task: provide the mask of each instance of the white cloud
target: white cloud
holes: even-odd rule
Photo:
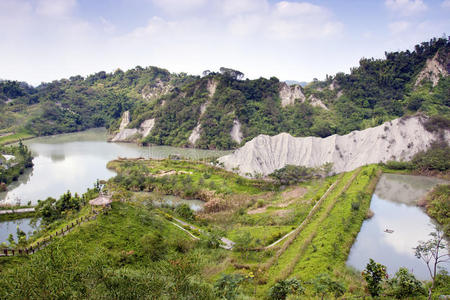
[[[77,4],[77,0],[38,0],[36,6],[36,12],[40,15],[44,16],[49,17],[61,18],[66,17],[72,13]]]
[[[409,16],[422,12],[426,11],[428,9],[427,5],[422,1],[424,0],[385,0],[385,4],[388,9],[395,13],[399,14],[403,16]]]
[[[389,24],[389,29],[392,34],[399,34],[404,32],[410,28],[412,24],[406,21],[396,21],[398,22],[393,22]]]
[[[191,11],[198,9],[207,4],[207,0],[152,0],[153,3],[167,13],[172,14],[176,14],[183,13]]]
[[[229,29],[232,35],[239,36],[249,36],[258,32],[264,24],[265,18],[260,15],[255,14],[253,15],[246,15],[244,16],[240,15],[230,20],[229,25]]]
[[[114,24],[113,24],[109,21],[103,17],[101,16],[99,19],[103,27],[103,29],[105,32],[110,34],[115,32],[116,28]]]
[[[324,8],[310,3],[304,2],[295,2],[281,1],[275,5],[275,14],[276,14],[282,17],[296,17],[305,16],[309,17],[318,16],[323,17],[329,14]]]
[[[239,15],[239,14],[259,12],[263,12],[268,10],[269,4],[266,0],[223,0],[221,3],[221,8],[224,14],[228,16]]]
[[[306,2],[300,2],[282,1],[274,4],[270,4],[264,0],[258,1],[242,0],[242,2],[234,0],[229,0],[223,4],[228,6],[224,10],[224,22],[228,23],[228,29],[232,35],[241,36],[260,36],[268,39],[283,40],[294,40],[317,39],[336,36],[344,29],[342,23],[335,20],[330,11],[323,7]],[[231,11],[238,16],[229,18]]]
[[[441,5],[443,8],[450,8],[450,0],[444,0]]]
[[[282,1],[276,4],[274,10],[273,14],[269,20],[268,28],[270,37],[280,39],[305,39],[331,37],[337,35],[343,30],[343,23],[334,20],[331,13],[326,9],[320,6],[308,3]]]

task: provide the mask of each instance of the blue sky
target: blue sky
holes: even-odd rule
[[[338,1],[316,0],[305,1],[245,0],[0,0],[0,78],[22,80],[34,84],[67,77],[78,74],[85,75],[103,70],[109,72],[119,68],[126,70],[137,65],[146,66],[152,65],[166,68],[172,72],[185,72],[199,75],[204,69],[217,70],[222,66],[238,69],[251,78],[275,76],[282,80],[310,81],[315,77],[320,79],[340,71],[349,72],[350,68],[356,66],[361,57],[383,57],[385,51],[411,49],[415,44],[450,33],[450,0],[344,0]]]

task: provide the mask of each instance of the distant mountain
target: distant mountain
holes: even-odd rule
[[[284,82],[289,85],[299,85],[303,87],[304,87],[309,83],[304,81],[299,82],[301,81],[289,80],[285,80]]]
[[[438,114],[450,119],[450,104],[448,96],[450,85],[447,68],[450,61],[450,45],[448,39],[441,38],[422,43],[412,51],[386,53],[385,59],[361,59],[358,67],[352,69],[350,74],[339,73],[322,81],[314,81],[303,87],[280,81],[273,76],[269,79],[243,80],[244,74],[236,70],[221,67],[220,72],[205,73],[203,77],[172,73],[157,67],[137,67],[127,71],[117,70],[112,73],[101,72],[85,77],[75,76],[34,87],[20,82],[12,81],[0,81],[0,133],[24,131],[36,135],[45,135],[82,130],[93,127],[104,126],[108,128],[114,141],[132,141],[162,145],[185,146],[214,149],[233,149],[261,134],[274,135],[285,132],[295,137],[308,136],[326,137],[335,134],[343,134],[379,125],[387,121],[418,111],[431,115]]]

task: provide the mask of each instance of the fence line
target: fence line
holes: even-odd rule
[[[56,237],[65,235],[69,232],[74,228],[88,221],[94,220],[99,214],[96,210],[92,216],[84,216],[72,222],[64,227],[60,230],[58,230],[54,233],[45,238],[41,241],[36,242],[34,246],[32,245],[26,248],[12,249],[14,248],[6,248],[0,249],[0,257],[10,256],[25,255],[30,255],[44,248],[56,238]]]

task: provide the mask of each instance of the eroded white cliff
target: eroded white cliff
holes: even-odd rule
[[[122,116],[121,123],[119,127],[119,131],[111,138],[110,142],[131,142],[135,141],[139,138],[143,138],[149,135],[155,124],[155,120],[154,118],[146,120],[142,123],[139,128],[126,128],[130,122],[130,116],[129,111],[125,111]]]
[[[260,135],[248,142],[241,148],[230,154],[219,158],[219,162],[223,163],[226,169],[231,170],[238,167],[240,174],[260,174],[267,175],[287,165],[300,165],[308,167],[317,167],[329,162],[333,162],[334,172],[340,172],[349,171],[363,165],[391,160],[409,160],[414,154],[427,148],[432,142],[438,138],[438,134],[428,132],[423,125],[424,117],[419,116],[397,119],[379,126],[361,131],[355,131],[344,136],[334,135],[326,138],[312,137],[301,137],[297,138],[285,133],[274,136]],[[450,133],[446,131],[445,138],[449,142]]]
[[[432,59],[428,59],[424,68],[418,75],[415,85],[416,86],[420,85],[421,82],[425,79],[430,80],[432,83],[433,87],[437,85],[439,81],[440,78],[443,77],[448,76],[448,73],[446,68],[446,64],[444,64],[439,58],[439,53],[436,53],[434,57]],[[442,58],[440,59],[444,59],[446,58]]]
[[[297,99],[301,102],[305,102],[305,97],[303,93],[302,89],[300,85],[293,85],[289,86],[284,82],[279,84],[281,85],[280,86],[279,95],[281,99],[281,103],[282,107],[286,107],[286,106],[294,104]]]

